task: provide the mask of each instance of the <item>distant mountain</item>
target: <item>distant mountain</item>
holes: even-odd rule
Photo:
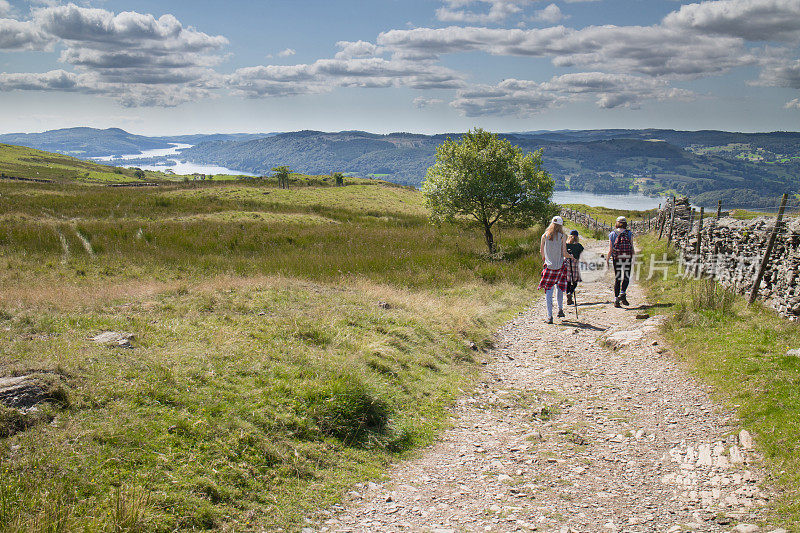
[[[41,150],[69,155],[81,158],[99,157],[116,154],[135,154],[145,150],[165,148],[170,148],[170,143],[164,140],[132,134],[118,128],[100,129],[80,127],[47,131],[42,133],[17,133],[0,135],[0,143],[24,146]]]
[[[234,133],[232,134],[198,134],[158,137],[158,139],[170,143],[190,144],[194,145],[206,142],[233,141],[244,141],[276,135],[279,133]]]
[[[695,201],[711,205],[721,198],[727,205],[773,207],[782,192],[796,190],[800,184],[800,133],[783,133],[745,134],[725,132],[682,132],[671,130],[591,130],[508,134],[504,136],[528,152],[543,148],[545,167],[555,179],[557,188],[604,193],[622,193],[634,191],[655,194],[672,191],[692,195]],[[360,176],[375,176],[403,184],[420,185],[427,168],[433,163],[435,148],[448,136],[399,133],[381,135],[357,131],[330,133],[315,131],[300,131],[251,140],[203,143],[182,152],[181,157],[196,163],[219,165],[253,173],[268,173],[273,166],[286,165],[299,172],[318,174],[340,171]]]
[[[173,143],[192,144],[219,141],[243,141],[273,135],[269,133],[261,134],[244,133],[224,134],[203,134],[151,137],[132,134],[119,128],[99,129],[84,127],[53,130],[40,133],[22,133],[0,134],[0,143],[16,145],[83,158],[101,157],[113,155],[136,154],[146,150],[170,148]]]
[[[447,137],[443,135],[430,136],[402,133],[382,135],[358,131],[331,133],[305,130],[245,141],[225,141],[200,144],[181,153],[181,157],[196,163],[214,164],[218,161],[225,161],[228,168],[259,174],[269,173],[273,166],[286,165],[300,172],[312,174],[325,174],[336,171],[342,171],[365,177],[380,176],[402,184],[418,185],[432,161],[435,148]]]
[[[502,135],[527,151],[543,148],[545,167],[555,179],[557,188],[606,193],[642,192],[648,194],[674,192],[692,195],[694,203],[715,205],[718,200],[741,207],[774,207],[781,193],[800,189],[800,132],[744,133],[717,131],[684,131],[653,129],[603,129],[518,132]],[[85,158],[109,155],[134,154],[144,150],[167,148],[173,143],[192,144],[193,148],[181,151],[178,159],[194,163],[220,166],[255,174],[267,174],[273,166],[286,165],[299,172],[310,174],[325,174],[340,171],[363,177],[376,177],[408,185],[419,185],[434,159],[435,148],[449,136],[456,138],[461,133],[430,135],[405,133],[375,134],[362,131],[323,132],[307,130],[287,133],[202,134],[155,137],[138,136],[118,129],[71,128],[35,134],[0,134],[0,141]],[[169,162],[141,159],[127,164],[165,164]]]

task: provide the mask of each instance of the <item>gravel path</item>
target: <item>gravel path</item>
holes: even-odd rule
[[[366,484],[349,493],[343,505],[324,512],[318,526],[303,531],[428,531],[440,533],[462,531],[551,531],[561,533],[599,531],[654,531],[674,533],[688,531],[771,531],[761,523],[770,491],[759,483],[763,479],[749,434],[737,431],[733,414],[713,403],[706,388],[696,382],[662,343],[657,334],[657,318],[645,320],[634,318],[647,310],[641,290],[634,285],[629,290],[630,309],[615,309],[611,303],[611,274],[579,286],[579,321],[573,308],[553,325],[544,324],[543,299],[497,333],[497,348],[485,356],[485,373],[476,390],[459,400],[452,417],[452,427],[444,433],[440,442],[422,451],[418,457],[393,468],[387,482]]]

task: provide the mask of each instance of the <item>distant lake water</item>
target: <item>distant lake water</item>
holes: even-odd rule
[[[199,174],[214,175],[220,174],[253,176],[255,175],[250,173],[231,169],[225,167],[185,162],[175,159],[169,159],[169,156],[180,155],[180,151],[192,147],[191,144],[172,143],[172,148],[145,150],[138,154],[132,154],[114,155],[94,158],[92,159],[99,162],[116,163],[120,161],[162,157],[168,158],[168,164],[160,165],[136,165],[143,170],[159,171],[163,172],[168,169],[179,175]]]
[[[665,197],[650,197],[640,194],[628,194],[624,195],[612,194],[598,194],[580,191],[555,191],[553,194],[553,202],[560,204],[570,203],[573,204],[584,204],[593,207],[603,207],[615,209],[642,210],[647,210],[656,208],[666,201]]]
[[[109,162],[117,160],[141,159],[155,157],[164,157],[178,154],[180,150],[190,148],[194,145],[189,144],[173,143],[171,148],[145,150],[138,154],[134,154],[112,155],[92,158],[93,160],[98,161]]]

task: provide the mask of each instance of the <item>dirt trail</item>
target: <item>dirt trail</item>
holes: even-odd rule
[[[459,400],[452,417],[452,427],[444,433],[440,442],[422,451],[418,457],[395,467],[388,475],[389,481],[356,487],[342,506],[324,512],[313,531],[430,531],[439,533],[462,531],[549,531],[558,532],[623,531],[769,531],[773,528],[746,525],[760,523],[770,494],[760,483],[764,475],[756,466],[750,435],[737,432],[734,414],[714,404],[705,388],[696,382],[665,348],[656,333],[657,319],[637,320],[635,315],[646,311],[643,293],[634,284],[628,291],[631,309],[616,309],[610,304],[612,275],[608,274],[579,286],[579,321],[573,308],[553,325],[545,325],[543,299],[498,331],[496,349],[485,355],[485,375],[476,390]]]

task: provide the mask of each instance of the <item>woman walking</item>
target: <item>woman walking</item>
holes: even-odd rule
[[[623,216],[619,216],[616,221],[616,227],[609,235],[609,251],[608,253],[609,261],[613,261],[613,265],[615,274],[615,282],[614,286],[615,296],[615,307],[618,308],[629,305],[626,295],[626,291],[629,284],[634,254],[633,241],[633,233],[627,227],[627,219]]]
[[[574,292],[578,284],[582,280],[580,275],[579,260],[584,248],[579,241],[579,232],[576,230],[572,230],[569,235],[566,242],[566,249],[570,257],[565,260],[566,266],[569,276],[566,293],[567,297],[567,304],[572,306]]]
[[[558,317],[565,317],[563,309],[564,293],[567,287],[568,275],[564,265],[564,259],[568,257],[565,237],[563,233],[563,219],[559,216],[555,216],[541,238],[540,249],[544,267],[539,288],[545,290],[547,311],[547,318],[546,323],[553,324],[553,291],[557,288]]]

